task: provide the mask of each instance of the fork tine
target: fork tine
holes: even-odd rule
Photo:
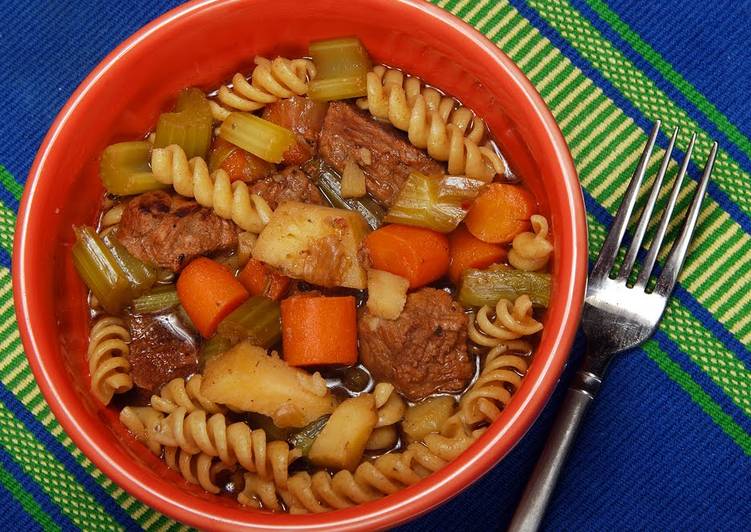
[[[612,268],[637,198],[639,189],[655,144],[656,138],[661,126],[661,121],[657,120],[650,135],[647,145],[642,153],[638,165],[630,182],[615,217],[611,228],[601,249],[591,273],[592,278],[608,276]]]
[[[690,160],[696,139],[696,133],[693,133],[677,176],[673,185],[672,191],[649,250],[634,286],[636,288],[644,289],[646,286],[657,258],[673,212]]]
[[[649,198],[644,208],[632,241],[618,275],[618,279],[625,280],[629,277],[645,234],[658,196],[670,161],[673,148],[678,134],[679,128],[675,127],[668,146],[666,150],[659,170],[652,187]]]
[[[696,191],[679,239],[674,243],[661,274],[656,283],[655,292],[668,297],[672,291],[686,256],[689,244],[694,231],[711,174],[713,170],[718,145],[715,141],[712,147],[699,185]]]

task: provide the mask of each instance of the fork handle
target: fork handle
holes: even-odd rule
[[[579,429],[580,424],[587,410],[597,393],[601,380],[593,374],[585,371],[579,371],[570,388],[558,413],[544,449],[528,482],[519,505],[509,526],[509,532],[533,532],[539,529],[550,499],[553,493],[559,476]]]

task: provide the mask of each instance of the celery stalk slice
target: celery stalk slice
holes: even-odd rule
[[[441,198],[440,193],[442,178],[428,176],[415,172],[410,174],[398,197],[387,213],[384,221],[391,223],[397,223],[422,227],[445,233],[452,232],[465,217],[469,206],[468,201],[460,197],[448,199]]]
[[[168,186],[156,180],[150,169],[150,159],[151,143],[144,141],[116,143],[104,149],[100,163],[100,173],[102,181],[107,191],[112,194],[121,196],[134,195],[153,190],[164,188]]]
[[[137,298],[133,302],[133,310],[137,313],[156,313],[170,308],[175,306],[180,302],[176,290],[175,285],[170,284],[158,287],[152,290],[152,291]]]
[[[468,269],[463,273],[459,288],[458,299],[462,305],[470,307],[479,307],[485,305],[493,306],[502,298],[513,301],[519,296],[524,294],[528,295],[535,306],[542,307],[548,307],[551,289],[551,276],[547,273],[522,271],[506,266],[496,266],[486,270]]]
[[[104,244],[94,230],[88,227],[74,227],[77,241],[72,248],[72,256],[74,265],[81,278],[107,312],[117,314],[129,302],[130,294],[130,285],[126,276],[110,251]]]
[[[132,297],[136,297],[146,291],[155,283],[157,274],[156,269],[144,263],[134,256],[111,234],[107,234],[102,239],[103,243],[109,250],[120,268],[124,273],[130,285],[131,289]]]
[[[157,125],[154,146],[160,148],[175,144],[179,145],[186,153],[188,159],[197,156],[205,158],[211,143],[212,135],[213,117],[205,94],[200,89],[190,88],[183,90],[179,95],[175,112],[161,114]]]
[[[231,143],[269,162],[277,163],[281,162],[284,154],[295,142],[295,136],[290,130],[251,114],[247,113],[233,112],[225,119],[220,128],[219,136]]]
[[[248,339],[255,345],[265,348],[269,348],[278,342],[281,338],[280,304],[263,296],[254,296],[241,305],[220,322],[217,329],[218,335],[237,341]]]
[[[362,76],[352,76],[348,77],[343,77],[327,79],[315,79],[310,82],[308,88],[308,94],[311,99],[315,101],[330,101],[354,98],[366,96],[367,92],[367,87],[366,78]]]

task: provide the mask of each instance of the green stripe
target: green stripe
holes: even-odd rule
[[[46,531],[60,530],[60,528],[48,514],[40,507],[31,494],[27,492],[21,484],[0,464],[0,482],[13,496],[21,505],[26,512]]]
[[[694,105],[747,156],[751,158],[751,141],[713,104],[687,80],[666,60],[623,21],[616,12],[611,9],[601,0],[586,0],[587,4],[625,41],[629,43],[635,51],[653,67]]]
[[[680,366],[670,359],[668,355],[659,348],[655,341],[649,341],[643,346],[649,357],[655,362],[669,378],[681,387],[702,410],[749,456],[751,456],[751,437],[727,414],[715,403],[712,399]]]
[[[23,191],[23,187],[4,166],[0,165],[0,182],[13,196],[16,200],[20,200],[22,196]]]

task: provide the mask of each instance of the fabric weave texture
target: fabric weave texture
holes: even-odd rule
[[[548,104],[569,145],[584,189],[592,259],[599,249],[654,120],[661,118],[666,126],[657,144],[664,149],[672,126],[681,126],[675,157],[681,159],[691,131],[698,132],[688,186],[679,199],[679,208],[687,206],[713,139],[721,146],[689,258],[657,335],[643,347],[617,359],[575,445],[543,525],[549,530],[751,530],[751,140],[749,3],[731,0],[643,2],[627,0],[432,0],[490,38],[522,68]],[[116,45],[146,23],[179,4],[177,0],[85,0],[70,2],[0,2],[0,82],[5,88],[0,126],[0,481],[0,528],[6,530],[173,530],[186,528],[135,500],[97,470],[62,431],[37,388],[23,352],[15,320],[10,273],[14,226],[24,183],[36,151],[54,117],[83,78]],[[565,390],[561,384],[539,420],[513,451],[487,475],[449,502],[400,529],[405,530],[503,530],[507,526]],[[585,343],[579,335],[564,380],[570,376]],[[652,176],[659,165],[660,152],[649,162]]]

